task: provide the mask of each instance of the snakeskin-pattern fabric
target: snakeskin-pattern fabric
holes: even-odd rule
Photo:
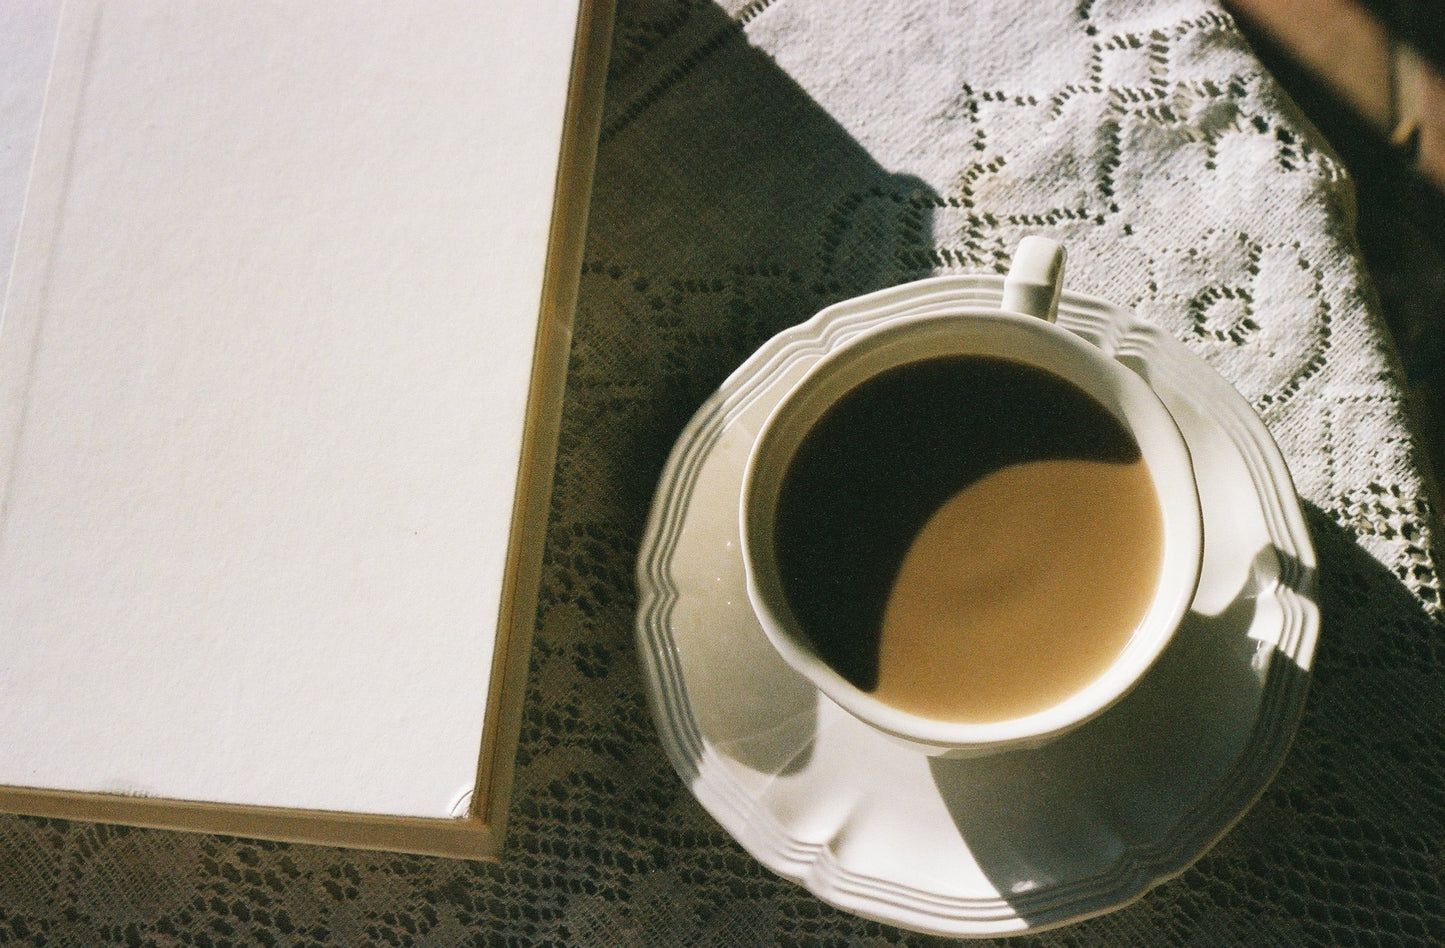
[[[679,431],[698,405],[764,340],[840,298],[937,273],[999,272],[1021,235],[1042,232],[1069,245],[1069,288],[1115,300],[1175,334],[1233,383],[1260,412],[1290,463],[1316,543],[1322,624],[1308,703],[1290,757],[1256,804],[1194,867],[1114,913],[1011,941],[1019,945],[1438,945],[1445,942],[1445,624],[1438,547],[1392,354],[1352,237],[1353,193],[1340,167],[1252,56],[1230,18],[1209,0],[1004,4],[847,0],[625,0],[618,11],[506,854],[494,865],[7,816],[0,818],[0,943],[47,945],[930,945],[937,940],[843,913],[763,869],[709,818],[669,766],[652,725],[634,642],[634,562],[657,477]]]

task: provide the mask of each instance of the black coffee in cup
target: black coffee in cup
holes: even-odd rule
[[[831,405],[798,445],[782,481],[774,522],[775,554],[784,595],[805,635],[823,659],[856,686],[905,711],[941,720],[983,722],[1016,718],[1054,705],[1096,679],[1122,651],[1156,593],[1163,553],[1163,520],[1152,480],[1132,434],[1103,406],[1075,385],[1047,371],[1002,358],[969,355],[928,358],[889,369],[860,383]]]

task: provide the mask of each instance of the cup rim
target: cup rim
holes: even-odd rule
[[[1192,602],[1203,564],[1203,522],[1190,451],[1171,414],[1147,382],[1111,355],[1068,330],[1040,318],[981,306],[956,306],[944,311],[905,315],[862,332],[822,356],[800,376],[767,415],[752,446],[744,469],[739,507],[740,544],[749,599],[766,636],[787,663],[853,716],[890,736],[935,752],[984,752],[1040,743],[1092,719],[1128,694],[1167,647]],[[762,482],[780,481],[802,436],[789,436],[801,416],[803,433],[815,425],[823,410],[860,383],[894,367],[942,355],[996,354],[988,350],[1010,336],[1068,359],[1080,371],[1093,371],[1095,384],[1085,384],[1039,359],[1003,355],[1066,378],[1099,400],[1130,429],[1144,454],[1164,520],[1164,555],[1154,597],[1131,639],[1105,671],[1066,699],[1031,715],[994,721],[951,721],[914,714],[885,703],[849,682],[806,645],[775,573],[768,565],[776,491],[760,506],[757,499]],[[875,353],[915,348],[922,340],[938,349],[896,358],[886,355],[839,391],[827,390],[828,379]],[[766,519],[767,529],[759,533],[755,519]]]

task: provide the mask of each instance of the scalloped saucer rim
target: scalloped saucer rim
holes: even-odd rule
[[[1039,930],[1116,909],[1190,866],[1245,813],[1282,762],[1302,706],[1318,624],[1312,547],[1282,456],[1261,421],[1232,387],[1178,341],[1103,300],[1065,292],[1058,322],[1114,355],[1153,385],[1185,433],[1196,462],[1205,512],[1205,575],[1178,640],[1131,696],[1077,733],[1045,747],[970,761],[933,761],[885,741],[835,706],[773,654],[742,590],[735,517],[741,463],[759,418],[794,374],[852,336],[896,315],[999,301],[1001,277],[945,275],[838,303],[765,343],[703,405],[682,432],[663,473],[638,559],[638,636],[654,718],[668,756],[699,801],[737,841],[765,865],[844,910],[920,931],[953,936],[990,936]]]

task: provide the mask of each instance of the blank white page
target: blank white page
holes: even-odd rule
[[[346,0],[146,0],[142,3],[71,0],[63,19],[0,340],[0,784],[325,810],[431,817],[463,816],[476,776],[528,393],[578,8],[577,0],[437,0],[424,4]]]

